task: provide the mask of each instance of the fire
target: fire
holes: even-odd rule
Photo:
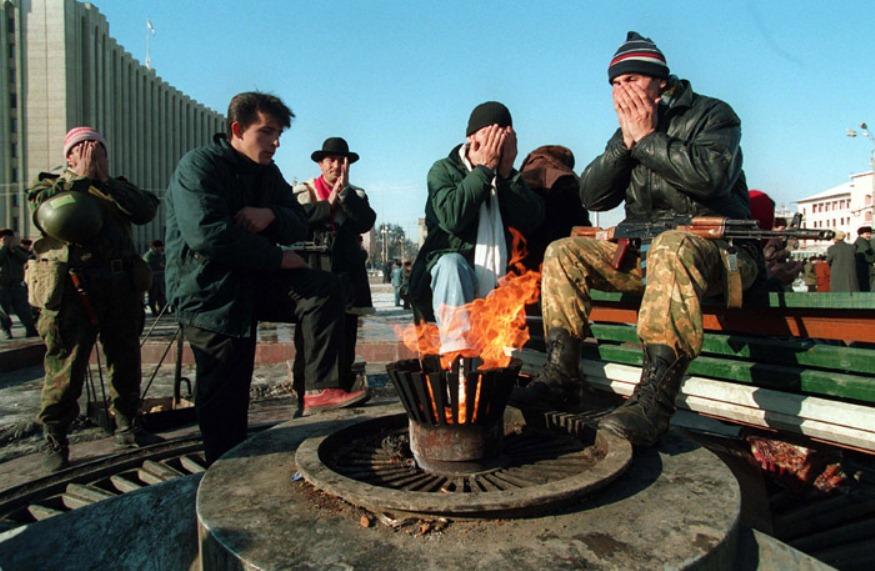
[[[458,393],[459,419],[453,419],[449,410],[444,411],[448,423],[475,422],[481,389],[479,375],[468,370],[462,363],[475,359],[480,363],[477,370],[506,367],[511,360],[506,348],[520,349],[530,338],[525,317],[525,306],[537,302],[540,294],[540,272],[525,269],[520,261],[526,256],[525,241],[520,233],[512,228],[513,244],[509,272],[499,280],[498,286],[484,298],[475,300],[457,309],[447,312],[448,318],[441,326],[446,331],[458,330],[467,322],[468,329],[464,336],[466,350],[441,353],[440,331],[436,323],[424,323],[395,328],[396,334],[408,348],[418,353],[421,359],[425,356],[440,355],[440,365],[445,371],[455,367],[454,362],[458,363]],[[467,419],[467,384],[476,381],[474,390],[475,398],[473,418]],[[428,391],[433,390],[429,382]]]
[[[519,349],[529,340],[529,334],[525,317],[525,306],[536,302],[540,294],[540,272],[525,269],[521,262],[526,255],[525,240],[519,232],[510,227],[513,240],[512,256],[509,265],[510,271],[499,280],[499,285],[484,298],[475,300],[450,312],[448,322],[441,325],[448,331],[457,330],[467,321],[469,329],[465,335],[467,349],[440,354],[440,329],[435,323],[424,323],[395,328],[396,334],[408,348],[422,356],[439,354],[442,369],[448,369],[457,357],[479,358],[482,362],[477,370],[504,367],[511,361],[505,348]]]

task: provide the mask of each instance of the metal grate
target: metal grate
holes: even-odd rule
[[[327,466],[346,477],[375,486],[400,490],[451,494],[476,492],[485,493],[511,490],[543,485],[578,473],[591,467],[603,456],[603,451],[586,445],[580,440],[568,434],[527,431],[506,435],[503,446],[504,466],[475,474],[461,474],[453,476],[430,474],[416,465],[409,447],[409,436],[404,428],[386,433],[366,435],[332,451],[323,458]]]

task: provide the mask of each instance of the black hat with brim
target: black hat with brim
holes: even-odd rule
[[[321,162],[327,156],[333,155],[347,157],[350,164],[359,160],[359,154],[349,151],[348,143],[342,137],[330,137],[324,141],[321,149],[313,152],[310,158],[315,162]]]

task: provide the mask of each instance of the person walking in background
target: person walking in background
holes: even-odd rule
[[[137,423],[140,403],[141,366],[139,340],[144,324],[143,294],[148,289],[151,277],[132,240],[132,225],[143,225],[151,221],[157,212],[158,200],[152,193],[140,189],[121,177],[110,178],[105,138],[98,131],[84,126],[71,129],[64,139],[64,154],[67,166],[62,174],[42,173],[27,195],[35,211],[34,220],[43,237],[34,244],[36,258],[27,269],[27,280],[31,302],[42,310],[37,326],[47,348],[44,360],[45,376],[38,421],[42,424],[46,443],[44,464],[51,472],[67,466],[69,459],[67,435],[70,426],[79,414],[78,400],[81,393],[90,356],[98,335],[105,355],[116,428],[114,438],[117,447],[133,447],[155,443],[161,439],[144,431]]]
[[[394,304],[397,308],[402,306],[401,297],[401,290],[403,279],[403,269],[400,260],[395,260],[393,266],[391,273],[391,282],[394,292]]]
[[[859,288],[861,292],[875,291],[875,248],[872,243],[872,230],[871,226],[864,226],[857,229],[858,237],[854,243],[856,259],[856,270]]]
[[[830,292],[830,280],[831,276],[830,267],[826,260],[825,256],[822,255],[817,257],[814,264],[814,268],[817,282],[816,285],[816,291],[820,293]]]
[[[833,244],[827,250],[826,262],[830,267],[830,292],[859,292],[859,286],[856,268],[856,249],[845,241],[846,234],[842,231],[836,231]]]
[[[0,324],[7,339],[13,338],[11,314],[15,313],[24,327],[26,337],[36,337],[38,333],[34,325],[32,311],[27,298],[27,291],[23,283],[24,279],[24,267],[31,255],[29,251],[21,245],[12,229],[2,229],[0,233]]]
[[[815,267],[816,263],[816,257],[812,256],[808,258],[803,267],[803,282],[808,292],[815,292],[817,289],[817,276]]]
[[[310,158],[320,167],[321,175],[295,186],[293,191],[297,200],[303,207],[308,219],[311,240],[329,247],[330,271],[339,278],[345,295],[345,340],[340,354],[341,370],[347,376],[342,379],[342,388],[350,390],[357,381],[351,367],[355,361],[359,318],[374,313],[366,266],[367,253],[362,247],[361,235],[371,231],[377,215],[370,205],[366,191],[350,183],[350,166],[359,160],[359,154],[350,151],[347,141],[339,137],[331,137],[324,141],[321,149],[313,152]],[[294,375],[298,391],[303,390],[303,359],[296,354],[294,365]]]
[[[402,281],[400,289],[401,298],[403,303],[403,309],[411,309],[409,292],[410,282],[410,278],[412,271],[412,262],[408,260],[403,261],[402,274]]]
[[[165,280],[165,262],[164,245],[161,240],[153,240],[148,251],[144,254],[143,259],[150,267],[152,274],[152,283],[148,292],[148,304],[153,316],[158,316],[166,305]]]

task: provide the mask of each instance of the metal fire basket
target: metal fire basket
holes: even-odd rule
[[[389,364],[387,370],[409,418],[410,448],[418,465],[429,472],[440,474],[470,474],[492,469],[503,464],[506,459],[501,452],[504,429],[502,421],[505,408],[521,366],[520,360],[512,360],[508,367],[480,370],[476,370],[476,360],[457,358],[450,369],[424,370],[420,360],[404,360]],[[427,359],[423,362],[433,362],[437,359]]]

